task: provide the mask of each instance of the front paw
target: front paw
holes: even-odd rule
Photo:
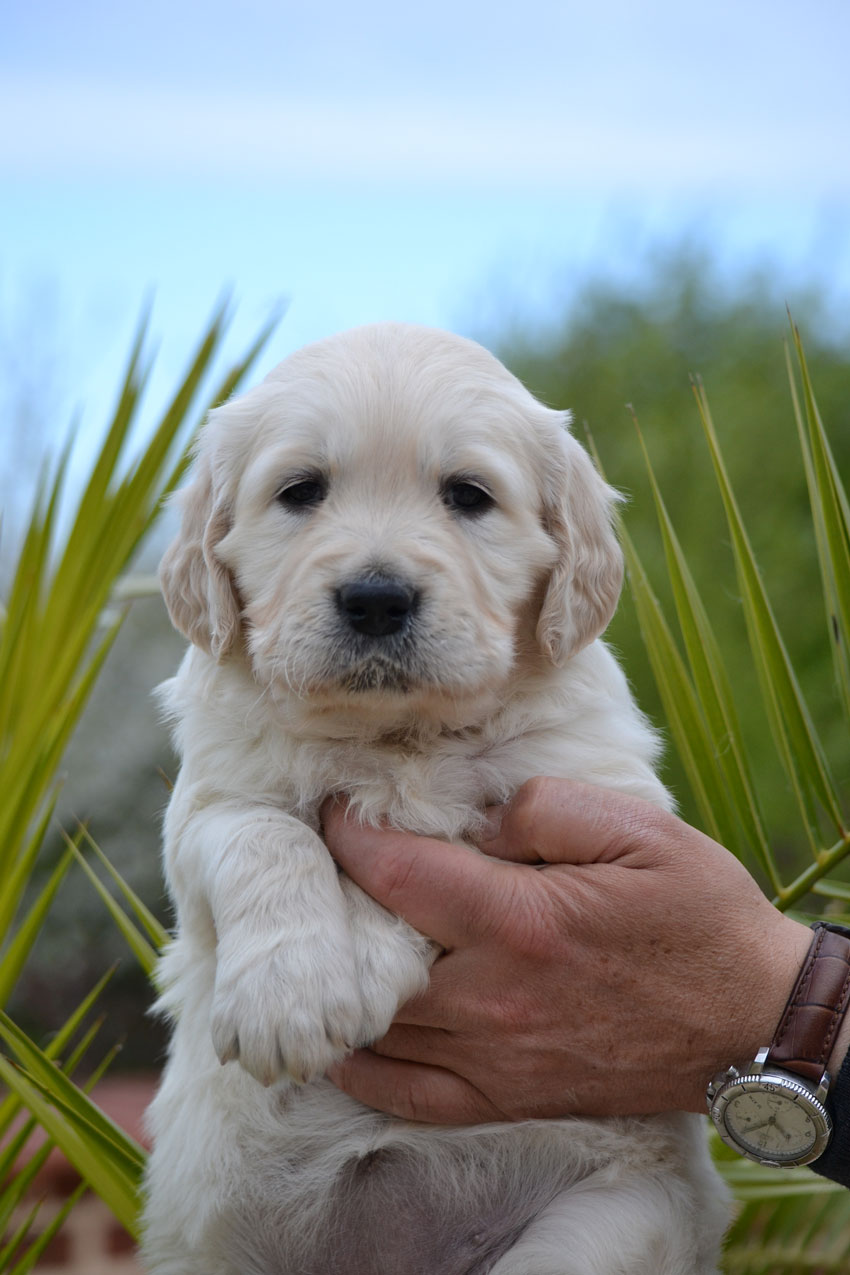
[[[354,963],[362,1000],[362,1017],[356,1041],[358,1047],[369,1044],[385,1035],[402,1004],[427,987],[430,966],[439,951],[438,947],[416,931],[400,918],[386,911],[344,875],[340,880],[348,910],[348,918],[354,946]]]
[[[303,941],[298,944],[278,942],[262,953],[219,953],[211,1020],[213,1045],[222,1064],[236,1060],[265,1087],[286,1075],[299,1084],[318,1077],[353,1048],[358,1038],[362,1014],[360,994],[354,977],[351,950],[345,945]]]

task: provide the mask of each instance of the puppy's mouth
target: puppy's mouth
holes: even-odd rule
[[[349,694],[388,693],[409,694],[422,671],[416,648],[416,623],[421,601],[420,592],[403,580],[383,573],[373,573],[344,584],[335,591],[335,606],[338,619],[337,650],[334,668],[336,684]]]
[[[429,645],[416,630],[414,624],[397,633],[379,636],[366,637],[350,632],[338,632],[326,659],[323,679],[326,684],[353,696],[389,693],[407,695],[435,680],[435,670],[425,648]]]
[[[373,660],[362,664],[352,671],[340,678],[339,687],[350,695],[357,696],[372,693],[410,694],[413,689],[413,683],[408,673],[394,665]]]

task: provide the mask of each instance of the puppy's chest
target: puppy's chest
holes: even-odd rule
[[[425,835],[457,840],[474,830],[486,805],[506,799],[513,787],[510,777],[473,747],[428,751],[385,746],[334,745],[316,765],[308,755],[295,758],[284,780],[303,817],[329,794],[344,794],[368,822],[389,821],[392,825]]]

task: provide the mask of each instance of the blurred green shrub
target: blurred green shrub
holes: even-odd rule
[[[785,639],[820,734],[845,785],[850,777],[850,742],[837,699],[831,661],[823,637],[823,600],[815,557],[811,515],[783,349],[790,336],[783,303],[786,299],[805,336],[807,361],[840,473],[850,473],[850,324],[837,331],[818,293],[779,296],[768,268],[727,284],[710,256],[688,249],[660,257],[643,272],[646,282],[630,292],[607,282],[591,281],[566,305],[564,321],[527,339],[514,330],[504,335],[498,353],[532,391],[552,406],[571,408],[579,436],[588,427],[609,480],[630,498],[622,516],[654,587],[668,604],[670,591],[646,468],[630,414],[636,413],[660,488],[723,648],[773,843],[793,859],[803,844],[795,828],[793,796],[774,765],[775,753],[753,674],[724,515],[690,379],[697,374],[705,385],[733,486],[740,494],[747,526]],[[622,653],[640,705],[663,726],[660,699],[641,642],[632,599],[628,588],[607,637]],[[671,748],[666,773],[687,818],[698,817],[681,765]]]

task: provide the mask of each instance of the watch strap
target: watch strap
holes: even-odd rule
[[[765,1066],[773,1065],[792,1072],[816,1084],[820,1083],[838,1031],[850,1001],[850,930],[820,922],[812,927],[815,932],[808,954],[781,1018],[765,1061]]]

